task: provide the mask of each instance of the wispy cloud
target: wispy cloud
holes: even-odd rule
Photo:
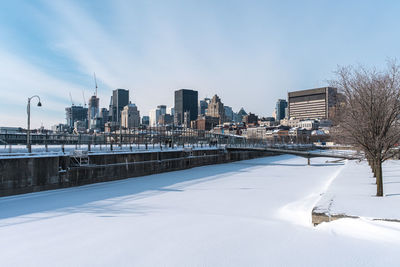
[[[80,86],[76,84],[58,79],[44,72],[31,63],[27,62],[23,59],[4,50],[4,48],[0,47],[0,56],[2,64],[0,66],[0,74],[2,98],[2,105],[0,105],[0,113],[5,115],[0,116],[0,125],[9,125],[20,126],[25,125],[26,117],[26,110],[27,98],[33,95],[38,95],[42,98],[43,106],[39,111],[32,111],[32,126],[37,127],[43,124],[48,127],[64,120],[64,108],[68,103],[68,92],[72,92],[72,94],[81,94]]]
[[[100,103],[103,108],[108,106],[112,88],[122,88],[131,89],[131,100],[135,102],[143,115],[159,104],[173,105],[173,91],[180,88],[198,89],[201,97],[219,94],[225,104],[237,109],[243,106],[248,111],[270,116],[277,98],[285,97],[287,90],[302,89],[323,85],[337,64],[355,63],[361,58],[373,63],[380,62],[388,56],[396,56],[399,39],[392,30],[399,7],[391,9],[366,5],[358,12],[359,4],[320,2],[295,3],[262,1],[133,1],[123,0],[107,1],[41,0],[35,1],[8,1],[0,11],[0,88],[3,95],[0,111],[8,116],[0,116],[0,124],[25,125],[25,101],[29,95],[36,94],[43,96],[45,105],[32,119],[36,127],[43,121],[45,126],[64,121],[64,107],[70,104],[68,94],[70,90],[75,102],[82,103],[82,88],[88,98],[94,87],[92,75],[96,72],[100,85],[99,90]],[[370,15],[380,17],[366,25]],[[378,16],[376,9],[387,13]]]
[[[250,95],[243,95],[243,91],[253,91],[261,92],[260,96],[267,97],[266,93],[279,86],[277,76],[288,82],[285,68],[279,68],[278,50],[271,45],[263,48],[258,44],[247,44],[248,48],[244,54],[237,40],[227,39],[224,26],[217,22],[218,15],[203,9],[204,17],[200,13],[194,16],[204,21],[191,22],[188,14],[182,15],[182,21],[179,20],[180,11],[164,5],[142,5],[138,7],[137,4],[123,1],[114,2],[111,19],[105,26],[104,21],[69,1],[51,1],[49,5],[54,15],[51,19],[57,48],[66,53],[79,65],[82,71],[88,74],[95,71],[107,87],[102,92],[102,105],[107,104],[110,89],[119,87],[132,89],[133,99],[142,109],[142,114],[146,114],[148,110],[161,103],[173,105],[173,90],[180,88],[192,88],[200,90],[200,95],[204,96],[219,93],[228,104],[238,108],[255,101]],[[183,26],[186,20],[192,24],[193,28]],[[275,76],[274,80],[268,80],[269,76]],[[176,16],[176,20],[170,19]],[[246,39],[240,42],[246,43]]]

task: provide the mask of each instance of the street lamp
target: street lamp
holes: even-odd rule
[[[27,143],[28,153],[31,153],[30,130],[30,103],[33,98],[38,98],[38,102],[37,106],[40,107],[42,106],[40,99],[40,97],[36,95],[32,96],[33,97],[28,98],[27,111],[28,118],[27,123]]]

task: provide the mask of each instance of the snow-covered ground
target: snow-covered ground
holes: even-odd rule
[[[400,160],[390,160],[383,163],[383,167],[384,193],[385,197],[376,197],[376,180],[373,176],[371,170],[366,161],[359,162],[353,161],[348,162],[342,171],[329,187],[329,188],[317,204],[315,211],[332,215],[344,214],[352,216],[363,217],[371,219],[383,219],[400,220]]]
[[[311,210],[327,187],[346,165],[342,163],[326,163],[324,158],[312,159],[312,166],[307,166],[307,159],[284,155],[210,166],[86,186],[1,198],[0,203],[0,257],[2,266],[396,266],[400,261],[400,223],[373,221],[362,219],[343,219],[313,227],[311,223]]]

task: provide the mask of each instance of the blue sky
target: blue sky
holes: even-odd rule
[[[108,108],[111,90],[117,88],[130,89],[132,102],[137,103],[142,115],[148,115],[149,110],[160,104],[173,105],[173,91],[180,88],[192,88],[199,91],[199,97],[213,96],[216,92],[225,104],[231,106],[236,111],[243,107],[247,110],[263,116],[271,115],[277,99],[286,97],[288,91],[325,86],[338,65],[360,64],[383,67],[387,58],[399,57],[400,2],[394,1],[148,1],[17,1],[2,1],[0,11],[0,126],[26,126],[26,98],[36,93],[42,97],[43,108],[32,108],[32,123],[35,128],[42,124],[46,127],[65,121],[64,108],[70,104],[69,92],[76,104],[83,103],[82,89],[87,100],[94,91],[93,72],[98,76],[100,105]]]

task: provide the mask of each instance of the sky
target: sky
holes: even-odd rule
[[[118,88],[130,89],[130,101],[137,105],[142,115],[147,115],[150,110],[161,104],[173,107],[175,89],[187,88],[199,91],[199,98],[210,97],[217,93],[224,103],[237,111],[242,107],[261,116],[271,116],[277,99],[287,97],[287,92],[324,86],[332,79],[338,66],[357,65],[384,67],[388,58],[399,58],[400,36],[397,31],[400,27],[400,2],[396,1],[223,1],[200,0],[168,1],[125,1],[121,0],[103,1],[53,1],[17,0],[2,1],[0,11],[0,126],[26,127],[26,106],[28,97],[39,94],[43,106],[38,108],[36,99],[32,100],[31,119],[32,127],[47,127],[59,123],[65,123],[65,107],[71,106],[70,93],[74,104],[83,104],[94,92],[93,73],[96,73],[101,107],[108,107],[112,90]]]

